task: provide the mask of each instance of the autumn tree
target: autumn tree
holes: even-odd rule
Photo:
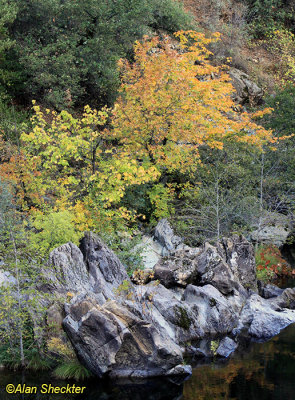
[[[208,46],[219,38],[219,33],[214,34],[212,38],[207,38],[203,33],[188,31],[174,34],[180,42],[174,42],[167,38],[161,42],[159,38],[145,38],[143,42],[135,43],[135,64],[122,60],[120,64],[122,77],[122,84],[118,100],[114,107],[112,123],[113,128],[110,135],[119,142],[118,152],[129,154],[141,162],[156,166],[162,177],[158,184],[168,188],[163,177],[176,173],[187,174],[192,177],[198,169],[201,148],[222,149],[224,141],[244,143],[261,148],[264,143],[273,140],[271,132],[254,122],[250,113],[237,111],[231,96],[234,90],[227,72],[225,68],[211,65],[209,60],[212,53],[208,50]],[[255,114],[257,118],[270,110],[265,110]]]
[[[119,98],[114,108],[111,135],[118,140],[123,152],[129,153],[135,158],[150,162],[160,170],[171,172],[175,170],[184,171],[195,170],[198,163],[200,146],[222,149],[224,140],[260,145],[271,139],[271,133],[251,120],[251,115],[245,112],[239,113],[234,111],[235,105],[231,97],[234,90],[228,74],[223,68],[210,65],[209,58],[211,53],[207,48],[209,44],[217,40],[219,35],[215,34],[212,38],[206,38],[204,34],[192,31],[175,33],[180,44],[174,44],[167,38],[162,42],[157,38],[145,38],[144,43],[137,42],[135,46],[135,63],[131,64],[126,61],[121,61],[122,81]]]
[[[118,222],[132,219],[132,208],[121,207],[120,202],[128,186],[141,184],[152,181],[158,178],[158,172],[154,166],[141,164],[135,159],[131,159],[128,154],[122,154],[117,151],[104,128],[108,118],[108,110],[97,111],[86,106],[82,118],[77,118],[65,111],[58,113],[48,110],[43,113],[39,106],[35,105],[31,131],[21,134],[21,149],[4,141],[0,135],[0,149],[2,156],[0,171],[4,180],[10,183],[19,207],[35,217],[32,226],[40,231],[40,221],[48,226],[53,224],[44,221],[55,221],[57,230],[62,224],[62,211],[66,210],[72,214],[65,217],[76,225],[77,229],[82,231],[96,227],[99,231],[106,229],[117,220]],[[35,237],[34,243],[38,243],[39,239]],[[41,215],[46,214],[46,219]]]

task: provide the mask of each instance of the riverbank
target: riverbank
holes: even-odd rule
[[[237,353],[228,360],[218,361],[216,359],[209,363],[199,362],[194,365],[192,376],[184,382],[174,379],[152,379],[138,381],[134,380],[114,381],[92,379],[76,383],[76,386],[87,386],[83,395],[67,395],[67,400],[90,400],[94,399],[99,400],[141,400],[147,398],[151,400],[195,400],[218,399],[225,398],[229,400],[234,399],[250,400],[265,399],[272,400],[293,398],[295,394],[295,383],[293,377],[293,372],[295,368],[295,360],[292,356],[294,349],[295,325],[293,324],[269,341],[264,343],[249,343]],[[49,378],[47,373],[26,373],[22,374],[4,370],[0,370],[0,400],[27,400],[31,399],[30,395],[6,395],[5,386],[10,383],[16,385],[20,383],[40,387],[45,383],[50,383],[55,386],[65,387],[69,382]],[[45,394],[36,398],[44,400],[59,400],[61,395],[55,394],[50,395]]]

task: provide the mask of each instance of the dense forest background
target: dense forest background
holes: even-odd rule
[[[205,240],[215,240],[235,232],[248,236],[254,228],[260,228],[266,218],[275,215],[291,226],[294,221],[295,191],[295,114],[295,37],[294,4],[292,0],[199,0],[73,0],[0,0],[0,214],[1,228],[0,261],[18,281],[18,297],[13,300],[8,292],[0,313],[4,319],[10,301],[19,305],[24,293],[32,289],[25,283],[37,279],[39,270],[53,248],[68,241],[78,244],[84,230],[94,230],[117,252],[131,273],[142,264],[137,250],[141,233],[151,230],[160,218],[169,218],[177,232],[191,245],[198,246]],[[257,102],[246,96],[242,104],[234,101],[234,91],[229,73],[232,67],[242,71],[264,91],[264,97]],[[20,307],[16,308],[13,317],[19,324],[16,337],[8,330],[5,335],[8,348],[28,326]],[[267,270],[267,277],[272,277],[272,270]]]

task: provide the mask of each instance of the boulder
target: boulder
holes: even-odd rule
[[[200,248],[195,248],[185,247],[184,249],[178,250],[175,252],[173,256],[162,258],[154,267],[154,278],[159,280],[165,287],[169,288],[178,285],[184,287],[191,283],[196,283],[198,278],[197,265],[197,256],[200,252]]]
[[[216,288],[224,295],[233,294],[234,289],[238,287],[238,282],[235,277],[230,267],[220,253],[217,248],[213,246],[208,243],[205,243],[203,251],[200,254],[197,261],[197,271],[200,277],[199,283],[202,285],[207,284],[213,285]]]
[[[135,246],[135,250],[139,249],[143,264],[145,269],[152,269],[157,263],[161,258],[163,254],[165,251],[163,247],[159,242],[154,240],[152,236],[144,235],[139,245]]]
[[[219,243],[218,247],[226,262],[230,267],[235,277],[235,280],[238,280],[244,288],[253,290],[257,291],[256,265],[255,258],[255,253],[253,245],[248,241],[241,235],[233,235],[229,238],[223,238]]]
[[[282,293],[273,300],[273,304],[280,308],[287,308],[293,310],[295,309],[295,288],[288,288],[284,290],[282,290]]]
[[[218,347],[216,351],[216,355],[222,357],[226,358],[230,356],[236,349],[238,346],[238,344],[234,341],[228,337],[224,337],[220,342]]]
[[[70,242],[55,249],[50,253],[49,258],[48,267],[43,271],[43,275],[45,275],[46,280],[52,289],[66,292],[69,291],[77,292],[86,290],[87,291],[91,290],[90,277],[86,266],[84,262],[83,255],[79,248],[74,244]]]
[[[181,237],[175,235],[173,230],[167,219],[161,219],[158,223],[155,229],[154,234],[154,239],[163,247],[161,256],[167,256],[174,253],[176,249],[183,246],[183,242]]]
[[[63,325],[76,351],[79,358],[88,369],[97,376],[101,377],[107,373],[112,377],[144,377],[187,374],[191,372],[189,368],[184,368],[181,348],[167,336],[163,336],[149,321],[139,318],[122,305],[114,301],[108,301],[102,306],[94,305],[92,299],[84,298],[83,308],[81,301],[73,300],[68,310],[68,314],[64,320]]]
[[[259,295],[264,298],[267,299],[277,297],[281,295],[284,291],[284,289],[282,289],[276,286],[277,285],[267,284],[262,283],[264,282],[259,281],[259,286],[258,284],[259,290]]]
[[[115,254],[102,242],[100,238],[92,233],[87,232],[82,240],[80,248],[70,242],[55,249],[50,253],[49,260],[49,267],[43,273],[47,282],[44,290],[49,288],[58,292],[69,292],[74,293],[93,292],[100,295],[101,299],[107,300],[114,297],[114,290],[125,280],[130,280],[126,271],[123,265]]]
[[[111,292],[121,284],[125,280],[129,281],[129,278],[125,268],[113,251],[108,248],[98,236],[90,232],[86,232],[81,242],[80,248],[84,258],[84,262],[87,268],[90,278],[90,283],[94,291],[98,293],[102,292],[106,294],[106,298],[112,297]]]
[[[200,285],[210,284],[217,288],[222,294],[227,295],[233,294],[236,289],[245,296],[248,289],[257,291],[256,266],[253,246],[242,236],[235,235],[230,238],[225,238],[220,241],[216,247],[206,242],[202,248],[192,248],[186,247],[182,249],[175,251],[174,255],[162,259],[154,266],[154,278],[159,280],[165,287],[170,288],[174,286],[180,286],[185,287],[189,284]]]
[[[64,304],[64,310],[59,309],[58,304],[54,304],[48,309],[47,320],[52,324],[55,320],[59,325],[63,317],[63,326],[79,359],[91,372],[100,377],[107,375],[113,377],[138,377],[186,375],[191,372],[190,366],[183,366],[184,343],[198,341],[199,345],[190,347],[190,352],[194,351],[197,356],[212,356],[211,339],[230,334],[238,338],[241,333],[260,339],[268,339],[295,320],[295,290],[287,289],[280,293],[272,287],[264,287],[264,294],[269,299],[264,299],[257,294],[256,273],[253,246],[241,236],[235,235],[231,238],[223,239],[215,247],[208,243],[200,248],[192,249],[180,244],[171,237],[165,240],[165,248],[173,253],[168,257],[162,258],[154,269],[155,276],[164,284],[154,281],[148,282],[152,271],[146,270],[133,278],[137,284],[132,283],[118,257],[94,234],[86,233],[79,248],[71,243],[59,247],[50,254],[51,271],[47,275],[51,292],[59,295],[60,300],[66,296],[69,303]],[[226,336],[214,350],[221,357],[227,357],[236,347],[237,343]],[[269,293],[279,293],[274,297],[270,297]],[[60,336],[60,330],[55,333]]]
[[[250,79],[249,75],[242,71],[236,68],[230,68],[229,74],[232,80],[232,83],[236,91],[233,97],[234,101],[235,101],[242,105],[246,103],[250,103],[251,105],[256,104],[260,104],[262,100],[264,92],[261,88],[257,86],[257,84]]]
[[[267,212],[265,211],[263,217],[262,215],[260,226],[258,226],[258,221],[253,224],[254,230],[250,234],[250,240],[256,243],[269,244],[275,245],[278,247],[282,247],[286,242],[288,238],[292,233],[292,225],[288,217],[288,216],[273,212]]]
[[[137,288],[137,290],[141,292],[141,300],[144,305],[143,315],[141,314],[142,318],[148,318],[161,331],[166,335],[168,334],[171,339],[177,343],[182,343],[188,340],[199,338],[203,336],[204,332],[198,321],[196,313],[191,308],[189,304],[177,296],[175,292],[169,290],[160,284],[158,285],[151,283],[143,288]]]
[[[216,288],[211,285],[206,285],[202,287],[192,286],[194,285],[188,285],[185,291],[182,299],[186,304],[190,306],[191,312],[195,315],[195,319],[194,323],[198,326],[201,331],[203,336],[209,335],[224,334],[231,332],[238,323],[239,315],[234,309],[226,297],[219,292]]]
[[[275,302],[271,299],[264,299],[257,294],[253,294],[247,301],[241,313],[238,326],[233,330],[233,334],[237,335],[243,332],[243,333],[258,339],[266,340],[278,334],[279,332],[290,324],[295,322],[295,311],[286,308],[282,308]]]

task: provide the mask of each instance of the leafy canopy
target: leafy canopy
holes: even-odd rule
[[[224,140],[253,144],[259,147],[271,139],[271,132],[253,122],[250,114],[245,112],[239,113],[233,111],[235,106],[231,96],[234,90],[228,74],[223,68],[210,65],[209,58],[211,53],[206,47],[211,43],[218,40],[219,34],[215,34],[211,40],[201,33],[193,31],[181,31],[175,34],[180,42],[179,46],[166,38],[164,42],[160,42],[159,38],[145,38],[144,43],[136,42],[135,49],[135,63],[131,64],[127,61],[121,61],[122,85],[120,89],[120,96],[114,107],[112,123],[113,129],[109,134],[119,142],[122,153],[131,154],[133,157],[157,166],[158,170],[172,172],[176,170],[184,172],[197,169],[200,146],[222,149]],[[262,115],[270,110],[264,110],[255,116]]]
[[[0,55],[1,53],[1,32],[6,35],[5,43],[14,42],[13,53],[7,53],[7,62],[2,66],[5,74],[12,74],[17,65],[22,78],[22,86],[14,77],[14,82],[8,81],[7,76],[3,82],[4,88],[11,94],[28,100],[35,99],[49,106],[60,109],[88,103],[99,105],[113,102],[120,83],[116,62],[121,57],[132,58],[132,49],[134,41],[154,29],[165,29],[171,32],[192,26],[192,18],[186,14],[180,2],[173,0],[45,0],[40,1],[30,0],[1,0],[5,5],[1,7],[0,28]]]

